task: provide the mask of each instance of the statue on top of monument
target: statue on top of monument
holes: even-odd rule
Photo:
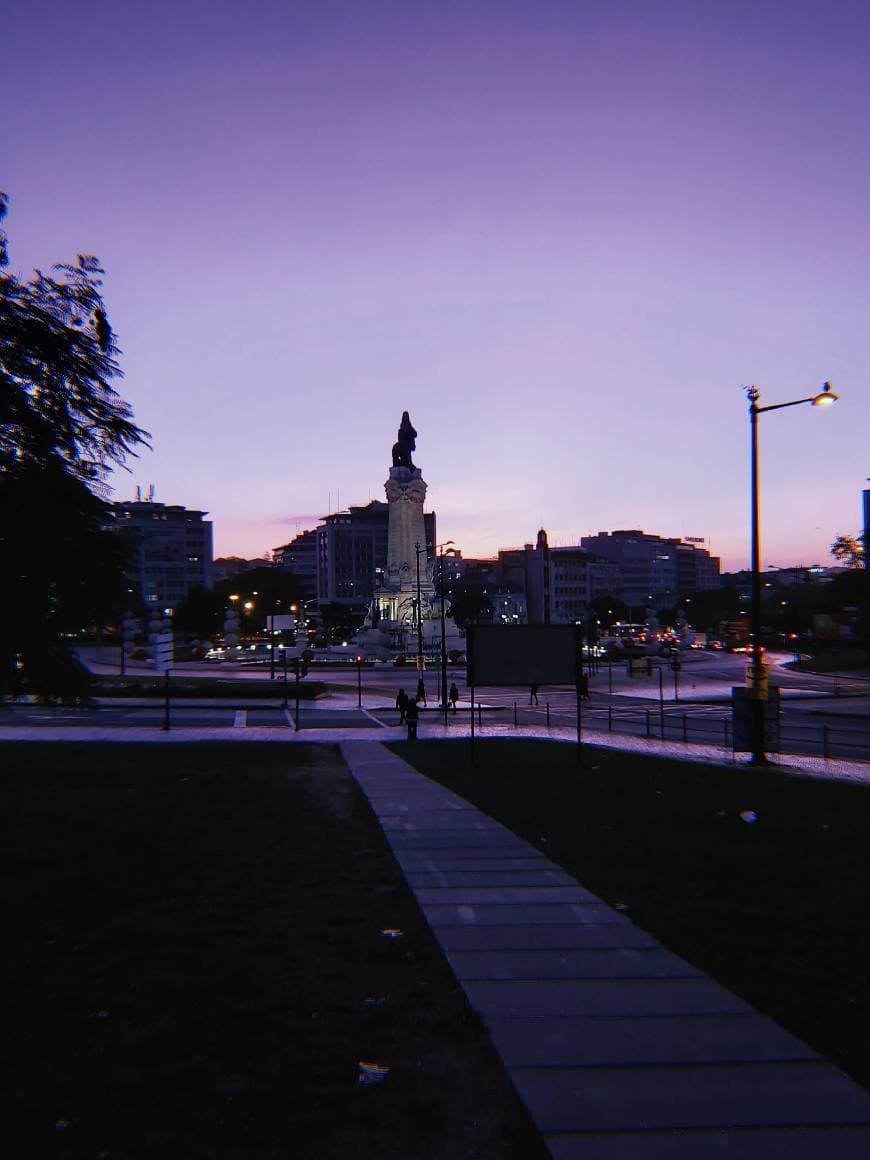
[[[416,447],[416,437],[417,433],[411,423],[408,412],[404,410],[398,433],[398,440],[393,446],[392,453],[393,467],[404,467],[414,471],[411,453]]]

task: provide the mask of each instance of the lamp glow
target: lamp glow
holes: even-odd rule
[[[839,396],[833,391],[830,382],[824,382],[822,393],[820,393],[812,399],[812,405],[823,407],[829,406],[838,400]]]

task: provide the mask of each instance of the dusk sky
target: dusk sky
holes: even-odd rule
[[[10,194],[11,266],[22,274],[87,251],[102,259],[109,316],[124,352],[121,391],[155,446],[115,479],[115,499],[154,483],[157,500],[210,511],[217,554],[264,555],[336,507],[381,498],[402,409],[409,409],[439,534],[474,556],[532,540],[542,523],[556,545],[602,529],[637,527],[664,535],[706,536],[727,568],[748,564],[748,421],[742,384],[757,383],[765,404],[813,395],[830,378],[842,401],[827,410],[801,407],[762,416],[763,564],[826,563],[834,534],[859,531],[861,489],[870,470],[870,3],[863,0],[317,0],[4,2],[0,92],[0,187]]]

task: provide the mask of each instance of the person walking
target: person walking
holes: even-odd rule
[[[417,740],[417,729],[419,717],[419,709],[416,697],[408,700],[405,712],[408,734],[408,741]]]
[[[416,695],[416,699],[418,702],[422,701],[423,705],[427,707],[427,703],[425,685],[422,676],[418,681]]]
[[[448,696],[453,708],[454,714],[457,710],[457,704],[459,697],[459,693],[455,681],[450,687]]]
[[[538,695],[538,685],[533,683],[530,687],[530,698],[529,703],[530,707],[532,704],[537,705],[539,704]]]
[[[402,687],[397,693],[395,705],[400,715],[399,725],[403,724],[406,719],[407,707],[409,703],[409,698]]]

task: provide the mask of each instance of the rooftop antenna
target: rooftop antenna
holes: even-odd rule
[[[155,488],[153,484],[150,483],[148,493],[148,502],[153,504],[155,493]]]
[[[141,486],[137,485],[136,488],[136,503],[141,502]]]

